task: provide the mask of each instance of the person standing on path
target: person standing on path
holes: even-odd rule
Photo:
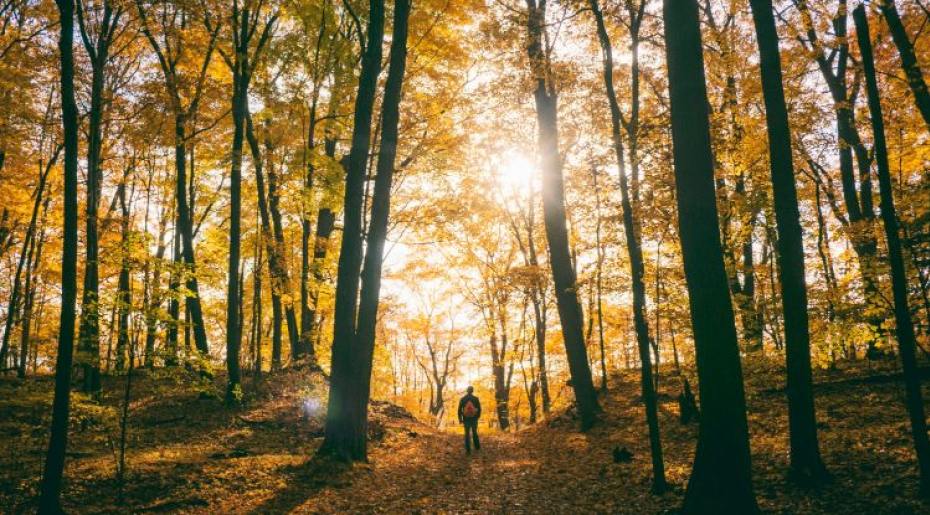
[[[458,417],[459,421],[464,427],[466,454],[471,455],[471,445],[473,440],[475,451],[480,450],[480,444],[477,430],[479,421],[481,414],[481,407],[480,400],[473,393],[474,389],[473,386],[468,386],[466,395],[461,398],[458,407]]]

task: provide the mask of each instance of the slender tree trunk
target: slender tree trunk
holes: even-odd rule
[[[70,389],[75,331],[75,314],[77,290],[78,188],[78,110],[75,98],[73,48],[74,18],[74,2],[70,0],[56,0],[59,12],[59,45],[61,72],[62,121],[64,138],[64,188],[63,197],[64,215],[61,288],[62,293],[59,329],[58,352],[55,370],[55,384],[49,444],[41,480],[38,515],[63,515],[60,498],[67,445],[70,408]]]
[[[274,239],[275,230],[271,223],[263,169],[265,161],[262,157],[258,140],[254,132],[251,115],[247,113],[246,124],[246,136],[251,150],[253,165],[255,170],[262,238],[268,257],[268,265],[271,282],[272,317],[272,355],[271,366],[272,370],[279,370],[282,365],[283,311],[282,293],[288,282],[285,269],[282,263],[282,257],[279,253],[283,251],[283,245],[278,245]],[[291,333],[291,344],[293,349],[295,343],[294,333]],[[292,308],[289,312],[289,320],[293,313]],[[274,189],[269,185],[268,192]]]
[[[362,58],[361,72],[355,105],[352,142],[345,164],[347,173],[344,201],[344,224],[337,278],[330,386],[324,441],[318,452],[332,455],[344,460],[364,460],[368,457],[364,431],[358,432],[367,425],[367,407],[360,407],[358,390],[362,372],[360,364],[364,357],[358,355],[359,347],[356,338],[356,323],[362,259],[362,216],[374,103],[380,69],[384,31],[384,0],[370,0],[367,45]]]
[[[783,88],[780,56],[772,0],[750,0],[760,54],[761,76],[766,112],[775,214],[778,237],[778,260],[785,326],[786,359],[791,455],[790,478],[802,484],[817,485],[830,480],[830,475],[822,461],[819,450],[812,380],[808,309],[803,240],[793,164],[789,119]]]
[[[129,232],[130,226],[130,208],[126,198],[126,187],[125,183],[119,186],[117,194],[122,208],[121,229],[121,266],[118,283],[118,290],[117,311],[119,319],[118,324],[118,334],[116,350],[117,355],[116,362],[117,371],[122,372],[126,365],[125,360],[130,343],[129,328],[129,318],[131,305],[130,274],[129,262],[130,258],[130,236]]]
[[[906,75],[908,84],[914,96],[915,102],[929,130],[930,130],[930,92],[925,80],[912,43],[908,36],[897,9],[893,0],[882,0],[879,4],[882,13],[888,25],[894,42],[898,50],[901,60],[901,66]]]
[[[741,513],[750,514],[759,512],[752,487],[750,455],[743,382],[735,324],[723,256],[714,187],[714,170],[698,8],[695,0],[664,0],[664,17],[675,172],[681,244],[690,305],[700,387],[701,415],[699,438],[692,472],[682,508],[683,514]]]
[[[864,7],[860,5],[853,13],[866,81],[869,109],[872,123],[875,155],[878,171],[881,201],[881,213],[888,245],[898,342],[904,373],[906,400],[920,473],[920,490],[923,498],[930,498],[930,441],[928,437],[925,410],[916,355],[916,338],[908,303],[908,288],[906,271],[894,202],[882,110],[867,19]]]
[[[186,116],[182,114],[175,114],[175,146],[176,192],[177,204],[176,208],[177,224],[177,230],[180,236],[180,240],[176,245],[176,250],[180,248],[184,263],[187,268],[186,288],[192,293],[185,298],[186,311],[189,315],[189,320],[193,330],[195,346],[202,359],[209,359],[209,349],[203,315],[196,268],[193,241],[193,225],[190,215],[190,210],[193,205],[188,203],[187,173],[186,154],[187,125]],[[177,325],[173,337],[173,349],[177,350]],[[179,306],[177,305],[173,320],[180,320]]]
[[[17,372],[18,378],[24,378],[26,374],[30,348],[31,331],[37,286],[36,277],[41,266],[42,250],[45,238],[44,228],[39,235],[37,243],[34,244],[34,255],[27,269],[25,284],[23,318],[21,334],[20,357]]]
[[[538,128],[538,147],[542,163],[543,177],[542,184],[544,223],[550,251],[550,262],[573,390],[584,431],[596,424],[601,410],[592,378],[583,333],[583,316],[578,296],[576,275],[573,268],[567,228],[561,158],[559,150],[557,96],[550,78],[550,69],[547,52],[543,45],[546,22],[545,0],[526,0],[528,8],[527,50],[535,87],[534,93]]]
[[[597,0],[589,0],[595,18],[603,59],[603,78],[611,114],[613,146],[619,169],[623,225],[630,262],[632,279],[634,324],[641,363],[641,384],[650,439],[653,474],[653,491],[657,494],[669,489],[665,478],[663,454],[659,429],[657,402],[650,352],[650,341],[648,324],[645,309],[645,270],[643,257],[628,185],[624,160],[621,130],[621,114],[613,83],[613,57],[611,44]]]
[[[286,248],[281,213],[279,206],[278,182],[278,176],[273,160],[268,159],[268,209],[272,225],[273,244],[275,249],[274,255],[276,256],[277,279],[280,283],[278,287],[282,293],[290,289],[290,280],[285,253]],[[292,302],[284,302],[286,297],[282,295],[281,299],[284,303],[285,319],[287,325],[291,354],[292,363],[297,364],[308,356],[309,349],[305,349],[300,341],[300,332],[297,322],[296,312]],[[266,140],[265,146],[271,159],[273,149],[270,140]]]
[[[22,282],[22,274],[25,266],[30,257],[30,251],[36,233],[39,214],[49,173],[57,160],[60,151],[57,150],[44,169],[40,164],[39,182],[36,187],[34,202],[29,224],[24,236],[22,249],[17,265],[13,280],[13,285],[10,295],[5,322],[2,344],[0,344],[0,369],[5,375],[9,353],[12,331],[20,306],[20,301]]]
[[[241,394],[240,388],[241,376],[239,358],[241,343],[240,325],[238,313],[240,300],[238,296],[240,279],[239,274],[241,243],[241,171],[245,126],[248,115],[248,79],[245,75],[246,62],[242,62],[243,52],[237,48],[236,66],[234,76],[233,114],[234,124],[233,140],[231,153],[232,157],[230,181],[230,223],[226,326],[227,340],[226,357],[228,377],[226,395],[226,403],[237,403]],[[239,14],[246,20],[247,15]]]
[[[99,324],[100,310],[99,287],[99,227],[98,210],[103,179],[102,170],[103,131],[105,111],[104,98],[106,87],[105,75],[110,56],[110,45],[113,41],[121,10],[114,11],[110,2],[104,2],[100,22],[94,35],[84,25],[82,13],[78,12],[79,27],[92,70],[88,131],[86,201],[85,216],[85,247],[86,253],[80,336],[84,374],[83,389],[85,393],[98,394],[100,390],[100,329]],[[77,9],[83,9],[82,3],[77,3]]]

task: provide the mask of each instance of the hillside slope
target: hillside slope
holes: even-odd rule
[[[484,431],[482,451],[465,457],[460,434],[433,430],[390,403],[376,403],[373,409],[371,464],[349,467],[312,458],[320,439],[326,385],[319,376],[290,370],[268,378],[238,411],[225,408],[214,399],[201,399],[194,390],[181,391],[171,380],[140,379],[130,414],[124,505],[118,505],[116,446],[122,380],[111,379],[101,408],[80,407],[73,434],[64,496],[69,513],[302,514],[395,514],[666,513],[679,505],[690,468],[698,425],[681,425],[677,418],[678,378],[662,376],[660,384],[661,418],[668,477],[677,487],[662,496],[651,495],[648,444],[635,371],[616,376],[604,399],[605,421],[587,434],[578,432],[570,411],[556,414],[547,421],[511,435]],[[930,513],[917,499],[917,475],[904,412],[902,385],[894,380],[892,362],[819,373],[817,395],[824,459],[836,476],[836,484],[816,493],[788,486],[783,476],[787,465],[786,406],[777,363],[766,361],[746,367],[756,489],[761,507],[772,513],[852,513],[887,514]],[[49,381],[31,380],[24,383],[4,382],[0,411],[3,451],[0,457],[0,513],[28,513],[40,471]],[[611,452],[619,446],[633,452],[632,462],[615,464]]]

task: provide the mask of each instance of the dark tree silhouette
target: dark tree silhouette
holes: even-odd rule
[[[360,414],[355,405],[361,374],[358,363],[356,336],[356,323],[362,259],[362,224],[364,201],[364,188],[367,172],[374,104],[381,63],[384,32],[384,0],[369,0],[367,45],[363,54],[354,114],[352,141],[349,153],[345,160],[346,176],[343,233],[337,274],[330,385],[324,440],[318,452],[335,456],[344,460],[366,460],[367,444],[364,433],[357,433],[359,427],[365,427],[367,408]]]
[[[71,371],[73,360],[76,315],[77,276],[78,210],[77,202],[78,162],[78,137],[79,127],[77,103],[75,98],[73,42],[75,5],[73,0],[56,0],[59,13],[59,51],[60,55],[62,118],[64,141],[63,243],[61,287],[62,291],[57,360],[55,370],[55,386],[49,444],[40,489],[38,513],[42,515],[59,515],[64,513],[61,507],[60,494],[67,447],[70,406]]]
[[[640,240],[636,228],[634,208],[631,201],[624,158],[623,142],[621,131],[622,116],[613,83],[613,74],[614,64],[611,43],[604,21],[604,17],[597,0],[590,0],[591,9],[594,15],[603,58],[603,77],[610,110],[613,144],[619,171],[623,226],[630,262],[632,277],[633,307],[633,317],[641,364],[641,381],[651,447],[653,478],[653,491],[658,493],[667,490],[659,426],[656,394],[650,355],[650,344],[649,329],[646,317],[646,293],[644,281],[645,270]],[[642,18],[646,3],[642,3],[634,16]]]
[[[411,0],[395,0],[388,74],[384,89],[381,123],[382,128],[369,225],[366,239],[367,249],[361,276],[361,291],[356,342],[359,376],[352,409],[356,412],[353,437],[359,441],[363,450],[362,459],[367,458],[367,411],[370,398],[371,380],[382,274],[383,256],[389,227],[390,201],[398,142],[399,109],[402,97],[402,89],[407,57],[408,22],[411,6]]]
[[[898,50],[901,61],[901,66],[906,75],[908,84],[914,96],[915,102],[929,130],[930,128],[930,93],[915,52],[913,44],[908,36],[897,9],[893,0],[882,0],[879,5],[890,30],[893,40]]]
[[[908,292],[907,277],[893,196],[893,185],[890,172],[882,109],[878,87],[869,28],[864,6],[860,5],[854,11],[853,15],[857,31],[857,38],[865,75],[869,109],[872,125],[881,201],[880,209],[888,245],[898,345],[903,367],[907,407],[911,424],[911,430],[920,471],[920,490],[923,498],[930,498],[930,439],[928,439],[926,417],[917,361],[915,332],[908,304]]]
[[[527,25],[528,42],[526,46],[533,80],[535,84],[534,92],[538,129],[538,149],[542,166],[543,219],[550,252],[550,263],[570,374],[583,429],[588,429],[595,424],[601,411],[589,364],[584,335],[583,315],[578,298],[576,274],[572,264],[566,218],[563,172],[559,146],[557,106],[557,94],[551,79],[548,47],[545,49],[546,11],[547,0],[526,0],[528,10]]]
[[[696,0],[664,0],[664,16],[674,161],[680,232],[684,269],[688,289],[700,389],[701,415],[699,437],[693,468],[682,508],[684,514],[758,513],[751,478],[751,464],[742,375],[735,323],[721,243],[714,185],[714,163],[711,146],[708,105],[698,9]]]
[[[104,99],[106,72],[111,56],[111,46],[114,42],[119,21],[123,13],[123,7],[108,0],[103,2],[103,8],[98,27],[89,27],[85,21],[84,6],[78,3],[76,12],[82,41],[89,58],[92,72],[90,97],[90,109],[88,114],[87,169],[85,220],[85,265],[79,338],[83,371],[83,392],[96,394],[100,391],[99,260],[98,210],[103,179],[102,160],[104,115],[106,109]]]
[[[804,251],[792,155],[791,138],[787,108],[782,81],[781,63],[772,0],[750,0],[760,55],[761,77],[766,113],[774,206],[777,229],[777,258],[784,316],[791,456],[790,477],[801,484],[818,484],[828,480],[830,476],[821,459],[818,442],[812,380],[807,291],[805,275]]]

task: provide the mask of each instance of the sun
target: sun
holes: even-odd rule
[[[532,186],[536,176],[536,166],[532,158],[521,151],[517,150],[509,150],[503,154],[496,171],[496,180],[505,191],[525,193],[529,191]]]

